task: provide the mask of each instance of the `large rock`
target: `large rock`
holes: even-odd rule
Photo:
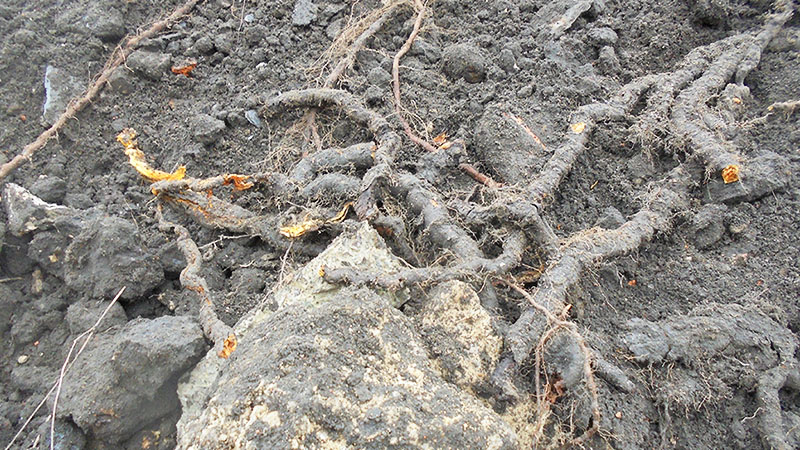
[[[144,248],[135,225],[119,217],[106,216],[88,221],[83,230],[77,235],[66,249],[64,259],[64,280],[69,287],[81,291],[86,292],[95,297],[104,297],[113,296],[121,287],[127,286],[121,297],[131,299],[140,297],[151,290],[163,281],[163,270],[155,257]]]
[[[179,405],[176,393],[176,381],[178,376],[200,359],[206,348],[202,331],[195,321],[186,317],[165,316],[153,320],[139,319],[130,322],[120,329],[111,330],[100,335],[92,341],[65,377],[57,410],[59,417],[70,417],[79,427],[99,440],[112,444],[121,442],[149,423],[175,410]]]
[[[333,286],[324,282],[318,273],[321,266],[332,268],[348,265],[354,269],[396,271],[402,267],[376,232],[365,224],[356,231],[345,232],[332,243],[326,251],[295,274],[291,282],[274,293],[278,311],[256,310],[235,326],[240,345],[227,361],[208,355],[178,388],[184,412],[178,424],[178,449],[263,448],[445,448],[515,448],[516,438],[510,427],[480,401],[443,380],[429,360],[425,349],[410,320],[391,305],[400,305],[403,298],[363,288]]]
[[[123,286],[127,287],[122,297],[126,299],[141,297],[163,281],[164,273],[156,258],[143,246],[136,226],[122,218],[101,215],[94,211],[79,210],[45,202],[20,186],[8,182],[3,193],[3,200],[8,218],[9,231],[16,236],[34,234],[27,252],[28,257],[40,264],[43,269],[56,276],[62,278],[69,287],[86,292],[97,298],[114,296]]]

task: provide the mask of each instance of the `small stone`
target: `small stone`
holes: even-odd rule
[[[711,204],[702,206],[692,219],[692,226],[695,246],[700,249],[705,249],[712,246],[721,239],[724,234],[723,216],[728,207],[724,205]]]
[[[311,24],[311,22],[315,20],[317,16],[317,5],[308,0],[296,0],[292,15],[292,24],[295,26],[307,26]]]
[[[382,88],[387,87],[391,81],[392,77],[390,73],[380,67],[375,67],[369,71],[367,75],[367,79],[372,86],[376,86]]]
[[[249,23],[253,23],[255,21],[255,17],[254,14],[248,14],[244,16],[244,21],[249,24]]]
[[[605,46],[599,51],[598,62],[598,67],[602,72],[607,74],[619,72],[621,70],[621,66],[619,61],[613,48],[609,46]]]
[[[51,203],[61,203],[66,195],[67,186],[65,181],[59,177],[51,176],[39,176],[31,187],[30,191],[44,201]]]
[[[478,47],[468,44],[456,44],[445,49],[443,57],[443,65],[442,69],[445,74],[452,79],[464,78],[468,83],[477,83],[483,81],[486,76],[486,60],[481,51]]]
[[[212,145],[219,139],[220,135],[226,128],[225,123],[221,120],[215,118],[207,114],[201,114],[193,118],[192,129],[195,140],[205,145]]]
[[[441,59],[442,51],[440,47],[424,39],[416,39],[410,50],[410,55],[419,57],[420,60],[427,63],[436,63]]]
[[[99,38],[105,42],[110,42],[117,41],[126,35],[126,30],[125,21],[123,15],[117,8],[104,5],[102,4],[108,2],[98,2],[96,3],[91,3],[83,18],[83,26],[94,36]]]
[[[516,63],[516,59],[511,49],[503,49],[500,53],[497,59],[497,62],[501,69],[508,73],[513,73],[519,70],[519,68]]]
[[[214,52],[214,44],[212,40],[207,36],[203,35],[196,40],[193,47],[194,47],[196,51],[202,54],[208,54]]]
[[[234,48],[235,43],[235,39],[233,33],[223,33],[218,35],[214,39],[214,44],[217,50],[222,53],[227,55],[232,53]]]
[[[62,69],[47,65],[45,72],[45,77],[44,81],[45,91],[45,100],[42,117],[45,122],[49,125],[53,124],[61,114],[65,111],[70,100],[80,94],[83,89],[83,85],[74,77]]]
[[[384,90],[376,86],[370,86],[365,93],[365,99],[368,105],[373,106],[379,105],[383,101]]]
[[[171,65],[171,55],[143,50],[137,50],[130,55],[125,64],[132,69],[139,75],[144,78],[155,81],[159,80],[163,74],[167,72]]]
[[[588,37],[595,45],[599,46],[603,46],[612,45],[616,44],[618,40],[618,36],[616,32],[612,29],[608,27],[601,27],[592,29],[588,33]]]
[[[115,91],[125,95],[132,93],[134,90],[133,78],[130,71],[127,67],[121,66],[114,70],[109,77],[108,82],[109,86]]]
[[[244,116],[247,121],[251,124],[257,128],[261,128],[262,127],[262,123],[258,115],[257,111],[251,109],[246,111],[245,110]]]
[[[29,358],[29,356],[27,355],[20,355],[17,360],[18,364],[22,365],[28,362]]]

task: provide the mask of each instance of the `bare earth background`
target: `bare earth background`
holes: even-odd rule
[[[305,110],[286,110],[267,118],[260,112],[270,99],[286,91],[320,86],[339,56],[324,57],[338,34],[381,5],[378,1],[266,0],[205,0],[167,30],[140,44],[91,105],[71,120],[47,146],[2,183],[17,183],[44,201],[80,212],[37,229],[19,232],[5,186],[0,219],[0,417],[0,445],[8,443],[52,387],[74,338],[90,327],[123,285],[127,290],[109,312],[59,400],[55,448],[175,448],[180,407],[175,385],[210,349],[196,321],[199,299],[180,285],[179,274],[186,264],[172,234],[159,231],[151,189],[130,165],[116,137],[127,126],[136,129],[140,146],[153,166],[169,172],[184,164],[190,176],[200,178],[227,173],[288,172],[316,147],[296,125]],[[770,104],[800,99],[800,19],[796,13],[765,49],[758,66],[743,80],[750,94],[735,97],[736,110],[723,108],[727,93],[717,92],[704,102],[726,128],[716,133],[744,162],[759,161],[757,178],[741,180],[745,194],[731,196],[717,174],[705,175],[702,163],[668,126],[645,136],[632,133],[639,113],[653,106],[642,99],[625,118],[598,123],[573,167],[542,214],[561,240],[594,226],[616,228],[642,208],[648,185],[683,163],[694,178],[687,204],[669,219],[673,227],[631,253],[589,265],[568,297],[569,314],[594,353],[621,370],[622,387],[598,377],[600,432],[584,444],[591,448],[757,448],[783,442],[788,449],[800,446],[800,381],[778,382],[779,415],[766,416],[764,372],[795,363],[800,310],[800,113],[776,112],[763,119]],[[442,133],[465,142],[463,159],[510,190],[529,182],[561,142],[578,106],[606,100],[636,77],[674,71],[691,50],[740,33],[758,33],[775,5],[767,1],[711,0],[592,1],[566,31],[551,34],[554,22],[579,1],[437,1],[430,3],[418,38],[401,62],[400,77],[406,119],[429,142]],[[0,1],[0,163],[6,162],[43,131],[102,69],[118,42],[180,7],[178,0],[81,0],[39,1]],[[433,402],[465,398],[464,414],[497,420],[498,442],[464,430],[431,442],[463,448],[493,442],[507,448],[566,443],[593,422],[582,390],[554,394],[544,430],[535,430],[533,360],[518,363],[512,375],[519,397],[511,400],[489,387],[458,381],[469,373],[449,370],[446,362],[461,346],[427,347],[436,368],[424,377],[443,378],[459,392]],[[269,301],[280,278],[309,262],[310,256],[249,237],[202,226],[177,210],[169,218],[186,226],[203,255],[203,272],[221,320],[232,327],[250,310]],[[336,84],[385,117],[404,139],[394,160],[399,171],[422,173],[416,163],[426,151],[406,139],[392,103],[392,59],[412,30],[416,14],[410,4],[398,6]],[[488,256],[498,256],[508,234],[491,232],[498,222],[475,223],[459,216],[464,201],[479,203],[503,196],[452,169],[433,188]],[[329,218],[349,199],[319,193],[304,204],[280,201],[258,184],[243,192],[215,190],[217,196],[259,214],[301,218],[311,206]],[[296,442],[310,448],[416,446],[406,435],[394,441],[363,424],[357,431],[316,421],[323,433]],[[376,306],[369,313],[409,326],[391,334],[391,339],[435,341],[436,327],[423,320],[433,287],[413,288],[401,318]],[[415,265],[440,264],[449,254],[428,243],[422,221],[399,206],[398,215],[406,219],[406,253],[396,241],[389,247]],[[315,118],[323,147],[344,147],[373,139],[367,131],[333,109],[321,109]],[[491,332],[500,336],[518,318],[524,298],[496,283],[500,306],[492,314]],[[52,399],[35,416],[11,448],[48,448]],[[513,274],[531,274],[543,261],[531,250]],[[334,227],[301,239],[326,246],[340,230]],[[282,332],[308,336],[303,313]],[[270,441],[257,432],[245,441],[289,445],[287,434]],[[779,438],[767,437],[769,417],[778,417]],[[189,78],[169,69],[197,62]],[[504,351],[498,345],[484,381]],[[519,118],[542,142],[537,143],[514,119]],[[475,291],[491,280],[471,279]],[[376,411],[367,407],[364,417],[374,422]]]

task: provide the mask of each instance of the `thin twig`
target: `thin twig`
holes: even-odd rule
[[[93,325],[74,339],[67,356],[60,370],[59,377],[48,392],[29,416],[4,450],[9,450],[48,399],[51,394],[56,393],[51,416],[50,437],[51,443],[49,448],[54,449],[54,425],[56,414],[57,401],[64,378],[74,363],[81,354],[93,336],[98,326],[125,290],[127,286],[123,286],[119,291]],[[73,359],[70,362],[70,358],[77,343],[82,337],[87,337]]]
[[[495,181],[489,176],[482,173],[478,171],[475,167],[470,164],[466,163],[461,163],[458,167],[476,181],[490,188],[498,188],[502,186],[502,184]]]
[[[151,25],[151,27],[139,34],[129,38],[123,47],[118,47],[112,54],[98,77],[90,85],[82,97],[73,100],[51,127],[46,130],[34,141],[24,147],[22,151],[10,161],[0,166],[0,181],[4,179],[13,171],[32,157],[34,153],[44,147],[50,139],[56,136],[58,132],[66,123],[70,119],[92,102],[101,90],[115,69],[123,63],[141,41],[151,37],[169,26],[181,17],[185,15],[197,4],[199,0],[189,0],[166,18]]]
[[[524,122],[521,118],[509,112],[503,112],[503,115],[513,120],[516,124],[522,128],[524,132],[540,146],[543,150],[547,151],[545,144],[541,140]]]

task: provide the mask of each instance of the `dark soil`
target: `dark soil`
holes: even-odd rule
[[[386,119],[402,140],[391,156],[390,175],[370,186],[377,218],[356,205],[344,221],[316,230],[290,244],[276,229],[309,216],[332,217],[347,201],[363,200],[373,161],[314,162],[315,143],[301,121],[308,108],[271,102],[279,93],[321,86],[348,46],[328,51],[338,34],[381,5],[379,1],[297,0],[206,0],[168,29],[140,44],[94,101],[0,186],[0,332],[6,344],[0,358],[0,444],[7,445],[32,414],[33,418],[8,448],[48,448],[51,410],[56,407],[55,448],[176,448],[181,407],[175,396],[178,382],[214,344],[197,319],[201,300],[181,284],[186,261],[173,233],[161,232],[151,185],[132,168],[116,135],[130,126],[151,166],[168,172],[185,165],[188,177],[266,173],[250,190],[214,187],[213,195],[263,220],[259,227],[236,228],[165,206],[167,219],[184,226],[202,254],[202,276],[223,323],[232,327],[251,310],[269,303],[278,284],[359,219],[368,219],[397,255],[413,266],[471,268],[454,276],[425,271],[401,313],[368,303],[381,320],[397,320],[398,340],[436,332],[419,325],[431,289],[446,278],[470,280],[504,342],[503,358],[512,395],[495,378],[467,387],[448,371],[446,401],[415,416],[429,424],[457,398],[495,410],[504,446],[561,445],[597,425],[600,429],[583,444],[591,448],[798,448],[800,441],[800,376],[796,376],[800,297],[800,112],[775,110],[766,117],[770,104],[800,99],[800,14],[786,21],[743,81],[729,75],[696,103],[697,121],[712,139],[705,146],[674,124],[681,91],[735,46],[735,36],[757,34],[783,2],[730,0],[536,1],[432,1],[414,44],[399,64],[404,117],[426,142],[443,133],[454,149],[429,154],[406,137],[392,101],[392,59],[412,32],[416,15],[411,3],[398,6],[334,85]],[[170,14],[182,1],[70,0],[54,2],[5,0],[0,5],[0,163],[5,163],[41,133],[102,69],[121,39]],[[545,306],[560,315],[562,302],[593,355],[601,423],[592,415],[584,372],[581,352],[568,345],[544,349],[542,372],[537,374],[533,355],[518,356],[526,338],[534,348],[543,330],[520,340],[513,324],[533,310],[507,283],[511,274],[531,292],[554,290],[559,257],[599,228],[614,230],[643,210],[652,212],[652,228],[628,251],[601,252],[581,263],[578,277],[565,283],[565,297]],[[648,75],[669,74],[687,66],[697,47],[707,60],[705,68],[667,96],[664,115],[647,115],[660,106],[646,96],[666,86],[664,76],[622,114],[587,120],[588,142],[560,184],[541,202],[526,190],[586,114],[580,106],[611,101],[625,85]],[[315,117],[323,149],[385,140],[338,108],[321,107]],[[34,411],[57,379],[75,338],[92,326],[121,287],[127,287],[65,379],[61,399]],[[725,185],[707,153],[714,144],[737,156],[743,178]],[[521,200],[533,202],[558,239],[550,248],[532,232]],[[299,314],[297,323],[280,325],[281,341],[312,339],[314,317]],[[457,264],[502,256],[522,233],[526,244],[512,265],[494,267]],[[545,386],[567,392],[550,393],[545,428],[536,431],[535,378]],[[348,301],[341,294],[328,310],[345,318],[325,322],[324,330],[343,333]],[[658,193],[680,171],[689,181],[665,207]],[[433,439],[431,445],[470,446],[485,438],[478,434]],[[457,168],[465,162],[503,186],[487,188]],[[307,394],[299,371],[280,397]],[[432,359],[459,360],[458,345],[442,345],[444,357],[428,349]],[[263,366],[242,362],[245,372],[222,375],[231,383]],[[347,424],[346,447],[368,448]],[[292,431],[251,439],[277,446]],[[508,204],[504,213],[480,214],[482,206]],[[194,62],[198,64],[188,77],[169,70]],[[571,9],[585,4],[574,21],[558,26]],[[370,445],[412,445],[383,436]],[[381,284],[364,267],[362,284]],[[303,444],[310,448],[328,446],[317,437]],[[446,384],[426,369],[426,383]]]

